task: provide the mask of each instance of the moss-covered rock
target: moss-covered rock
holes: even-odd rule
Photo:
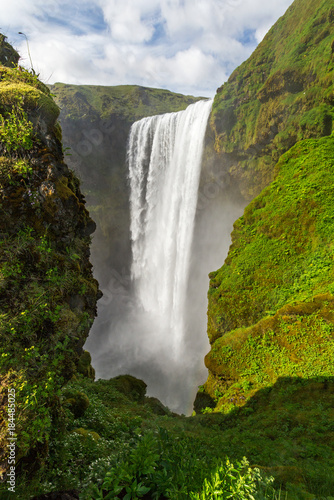
[[[80,356],[77,369],[77,372],[84,376],[93,380],[95,379],[95,371],[91,364],[91,356],[89,352],[88,351],[84,351],[82,355]]]
[[[242,217],[235,222],[230,250],[222,268],[210,274],[208,327],[211,349],[205,359],[209,374],[203,391],[215,401],[214,413],[224,414],[222,426],[225,430],[222,443],[232,457],[237,446],[257,463],[262,463],[290,491],[296,491],[296,484],[315,484],[317,475],[324,488],[310,491],[333,491],[333,446],[331,422],[334,372],[332,360],[334,353],[334,277],[333,254],[334,221],[332,211],[334,201],[332,190],[333,181],[334,135],[317,139],[310,139],[299,142],[281,157],[275,168],[275,180],[246,207]]]
[[[35,74],[21,68],[0,66],[0,345],[0,376],[9,383],[8,387],[15,392],[17,445],[16,458],[17,471],[37,469],[43,462],[48,450],[48,442],[51,431],[60,414],[59,395],[60,388],[75,372],[83,346],[96,313],[96,301],[99,296],[98,283],[93,277],[89,256],[90,236],[96,227],[85,207],[85,199],[81,193],[78,180],[64,162],[58,120],[59,110],[51,97],[49,89],[38,80]],[[6,436],[2,433],[1,449],[5,448]],[[2,405],[3,415],[8,422],[8,415]],[[7,472],[5,463],[0,472]]]
[[[63,404],[66,408],[67,406],[73,414],[75,418],[79,418],[83,416],[90,403],[88,397],[83,392],[77,391],[66,390],[63,394],[64,398]]]
[[[215,408],[216,404],[215,399],[211,397],[209,393],[204,391],[205,390],[199,390],[196,395],[196,397],[194,403],[194,410],[196,414],[200,414],[201,412],[207,408]]]
[[[145,397],[144,401],[144,404],[148,406],[152,412],[154,414],[163,416],[164,415],[171,415],[171,412],[168,407],[167,407],[161,403],[161,401],[154,397]]]
[[[312,139],[300,142],[282,157],[276,167],[277,175],[274,182],[249,204],[242,217],[235,222],[232,237],[232,244],[224,266],[219,270],[210,274],[208,334],[212,342],[225,333],[236,328],[249,326],[256,323],[263,317],[271,314],[288,303],[303,300],[307,301],[316,295],[333,291],[332,243],[334,234],[332,214],[333,195],[331,187],[333,182],[333,170],[334,136],[316,140]]]
[[[130,399],[134,401],[143,402],[146,392],[147,385],[145,382],[130,375],[120,375],[113,379],[115,386],[117,390],[125,395]]]
[[[84,439],[92,438],[93,439],[96,441],[97,441],[101,438],[100,437],[96,432],[92,431],[82,428],[77,428],[72,431],[79,435]]]
[[[234,71],[227,82],[218,89],[214,101],[210,123],[214,134],[213,138],[208,137],[208,147],[216,151],[215,162],[230,175],[234,185],[238,186],[245,199],[249,201],[273,180],[275,165],[281,155],[301,139],[330,135],[332,131],[333,113],[333,83],[334,67],[333,46],[334,25],[332,21],[333,8],[329,0],[295,0],[286,12],[271,29],[248,60]]]

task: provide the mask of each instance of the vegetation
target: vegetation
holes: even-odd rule
[[[274,167],[280,156],[294,145],[298,140],[329,135],[332,131],[333,111],[333,82],[334,60],[333,53],[334,11],[330,0],[296,0],[271,29],[248,60],[234,71],[228,81],[218,90],[214,101],[211,119],[211,127],[214,133],[214,147],[217,154],[216,161],[224,164],[245,198],[249,201],[271,182],[274,176]]]
[[[79,190],[79,182],[63,162],[57,118],[59,113],[47,87],[40,83],[36,75],[12,64],[16,52],[11,53],[8,44],[1,37],[0,60],[10,65],[0,67],[0,346],[1,411],[0,434],[0,474],[8,472],[8,424],[10,415],[7,409],[9,394],[15,394],[15,424],[17,473],[21,470],[32,471],[37,469],[46,457],[51,430],[58,418],[60,389],[76,370],[82,346],[94,318],[98,286],[92,275],[91,266],[87,258],[90,240],[89,236],[95,226],[84,207],[84,200]]]
[[[54,430],[50,440],[48,461],[31,480],[30,475],[22,476],[17,498],[27,498],[31,495],[54,490],[78,489],[82,499],[117,498],[135,499],[144,498],[198,499],[257,498],[276,498],[271,478],[255,468],[250,468],[246,459],[236,460],[234,465],[227,459],[224,451],[217,442],[217,430],[203,427],[191,419],[178,416],[158,416],[142,392],[143,384],[132,377],[125,376],[109,380],[93,381],[79,377],[72,380],[62,391],[60,398],[62,410],[58,427]],[[213,490],[217,496],[212,496]]]
[[[333,470],[332,410],[334,335],[333,258],[332,254],[333,240],[332,199],[334,136],[318,139],[309,139],[298,143],[281,158],[277,165],[275,179],[246,209],[243,216],[235,222],[230,251],[223,267],[210,275],[208,331],[212,346],[205,360],[210,375],[202,390],[216,402],[215,409],[207,408],[204,413],[219,412],[229,416],[222,425],[228,427],[221,440],[228,448],[228,456],[234,457],[236,442],[233,433],[238,432],[238,447],[247,449],[248,459],[265,465],[286,484],[291,482],[304,484],[307,490],[316,494],[333,494]]]
[[[217,152],[247,200],[271,182],[247,207],[243,216],[235,224],[230,252],[223,267],[210,275],[208,331],[212,347],[205,360],[210,373],[192,417],[177,416],[145,395],[146,384],[129,376],[93,382],[94,372],[82,347],[94,317],[98,290],[89,261],[90,236],[95,227],[87,212],[76,176],[65,166],[57,121],[59,110],[37,76],[17,66],[17,55],[0,36],[0,153],[0,321],[1,473],[7,473],[8,389],[16,389],[16,497],[21,500],[57,490],[78,490],[81,500],[109,499],[264,499],[311,500],[334,497],[334,376],[332,362],[334,351],[333,226],[333,175],[334,137],[332,133],[333,73],[332,39],[334,14],[328,0],[296,1],[248,61],[238,68],[216,96],[211,122]],[[101,153],[93,158],[106,170],[109,163],[103,158],[115,155],[116,162],[105,184],[104,201],[111,183],[122,192],[112,203],[112,218],[123,210],[126,203],[126,188],[121,176],[123,153],[106,145],[112,131],[116,142],[126,136],[130,122],[146,113],[146,106],[153,104],[152,113],[184,107],[188,99],[160,91],[129,86],[112,88],[55,85],[52,90],[65,106],[62,123],[76,122],[72,152],[77,170],[91,174],[88,192],[96,214],[108,207],[97,205],[98,181],[92,172],[90,160],[96,146]],[[1,483],[0,498],[10,498],[6,483]]]
[[[78,85],[71,85],[60,83],[50,86],[50,90],[54,94],[56,101],[63,110],[63,119],[79,120],[89,116],[91,120],[98,118],[105,119],[109,119],[114,115],[119,116],[131,123],[144,117],[168,112],[179,111],[186,108],[190,104],[202,98],[199,97],[186,96],[161,89],[157,89],[142,87],[134,85],[106,86]]]
[[[278,174],[270,186],[249,204],[241,218],[236,221],[232,235],[232,244],[224,266],[218,271],[211,274],[209,297],[210,303],[209,336],[212,341],[224,333],[239,327],[252,325],[262,318],[275,312],[286,304],[292,302],[311,300],[314,295],[334,292],[332,285],[333,280],[332,247],[334,232],[332,213],[332,198],[334,140],[333,136],[316,140],[308,140],[300,142],[281,158],[276,167]]]

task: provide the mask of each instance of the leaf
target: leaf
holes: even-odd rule
[[[149,492],[152,489],[149,487],[147,487],[143,485],[140,482],[137,489],[137,493],[141,495],[143,495]]]

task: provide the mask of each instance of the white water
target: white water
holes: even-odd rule
[[[133,125],[129,142],[129,182],[131,186],[131,230],[133,257],[131,277],[126,269],[113,270],[112,265],[100,260],[100,247],[106,243],[97,239],[93,240],[92,256],[98,280],[104,283],[103,289],[104,296],[98,303],[98,315],[85,346],[91,354],[97,378],[105,379],[127,373],[144,380],[148,384],[147,394],[158,398],[171,409],[180,413],[191,414],[197,386],[205,382],[207,373],[203,360],[209,349],[206,327],[207,293],[209,285],[208,273],[222,265],[228,251],[233,223],[242,213],[244,206],[240,199],[229,193],[229,184],[225,184],[225,175],[220,164],[213,164],[199,186],[203,141],[208,117],[211,107],[211,101],[201,101],[182,112],[146,118]],[[118,221],[112,220],[110,231]]]
[[[160,354],[170,358],[171,362],[182,363],[185,334],[185,311],[193,235],[205,131],[212,104],[212,100],[196,102],[184,111],[145,118],[133,124],[130,134],[128,152],[130,191],[130,203],[132,252],[133,258],[131,273],[137,302],[151,325],[152,331],[152,338],[147,337],[148,343],[147,349],[152,349],[152,344],[158,345]],[[164,364],[167,359],[160,359]]]

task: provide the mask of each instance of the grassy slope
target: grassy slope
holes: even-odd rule
[[[334,8],[329,0],[296,0],[272,28],[248,60],[235,70],[228,81],[219,89],[215,98],[211,120],[211,126],[215,133],[215,148],[220,158],[229,165],[230,172],[239,184],[246,199],[251,199],[273,179],[273,167],[281,155],[300,139],[328,135],[332,132],[333,76],[334,65],[333,48],[334,20]]]
[[[274,182],[249,204],[241,218],[235,223],[232,235],[232,244],[225,264],[219,271],[212,273],[209,294],[211,315],[213,322],[209,324],[209,335],[211,340],[229,331],[241,326],[250,326],[290,301],[307,300],[320,293],[333,292],[333,242],[334,230],[332,209],[334,172],[333,167],[334,141],[332,137],[317,140],[313,139],[300,142],[281,158],[277,166],[279,172]]]
[[[173,415],[156,400],[144,396],[146,384],[127,375],[108,380],[100,380],[96,382],[78,377],[65,387],[61,399],[63,412],[49,444],[49,457],[45,467],[32,477],[28,474],[22,477],[18,488],[17,499],[26,499],[38,493],[68,489],[78,489],[82,500],[100,499],[109,492],[109,498],[124,498],[126,487],[135,489],[138,482],[150,488],[150,492],[142,498],[148,499],[154,498],[178,500],[199,499],[193,495],[202,489],[204,479],[213,477],[218,463],[226,463],[226,446],[221,446],[217,434],[221,437],[219,427],[220,421],[213,423],[202,418],[189,418]],[[255,495],[255,499],[274,498],[272,488],[258,486],[259,496]],[[119,484],[119,493],[117,497],[110,492]],[[244,456],[237,452],[235,463]],[[212,500],[211,494],[200,498]],[[133,493],[133,500],[142,497]],[[263,496],[264,491],[268,492],[268,497]],[[242,496],[236,498],[249,498]]]
[[[280,468],[279,475],[287,481],[288,467],[296,467],[290,479],[303,481],[315,493],[315,477],[322,469],[321,481],[333,492],[334,485],[329,480],[334,474],[334,448],[332,419],[334,334],[333,243],[334,231],[333,208],[334,156],[334,136],[317,139],[310,139],[298,143],[282,157],[277,165],[275,181],[251,202],[240,219],[235,223],[230,251],[223,267],[210,275],[208,331],[212,347],[205,360],[210,375],[203,389],[216,400],[216,411],[224,413],[230,422],[231,434],[238,428],[238,442],[256,462]],[[229,446],[231,456],[237,443],[232,441]],[[229,434],[225,434],[221,442],[227,443]]]
[[[171,92],[167,90],[142,87],[134,85],[106,86],[80,85],[71,85],[60,83],[50,86],[51,91],[55,96],[56,101],[64,111],[64,119],[76,120],[84,117],[88,113],[94,118],[93,113],[102,118],[107,118],[113,115],[121,116],[125,119],[132,122],[144,117],[163,113],[182,110],[188,105],[200,99]]]

